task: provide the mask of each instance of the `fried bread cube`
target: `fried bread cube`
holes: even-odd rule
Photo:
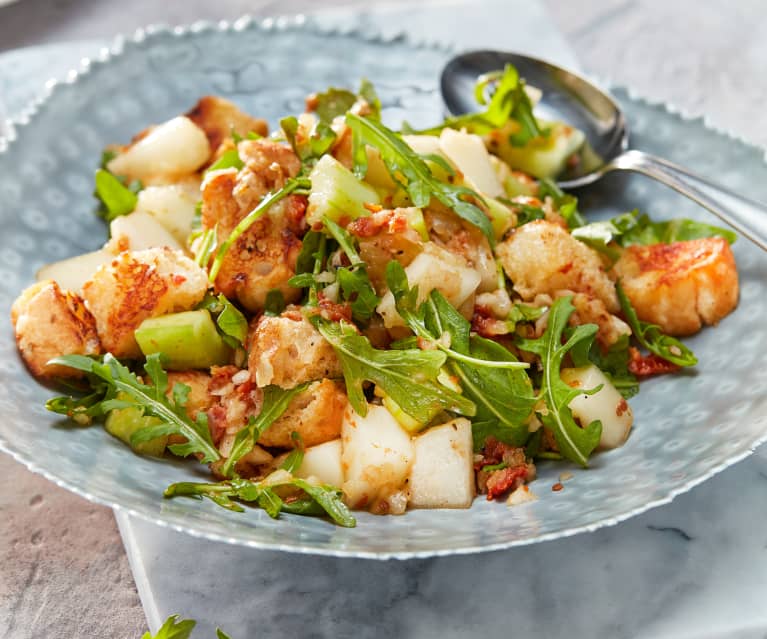
[[[181,252],[164,247],[136,251],[124,251],[107,264],[101,266],[83,286],[83,297],[88,308],[95,318],[98,335],[105,350],[111,352],[115,357],[136,358],[142,355],[133,333],[145,319],[192,309],[204,297],[208,284],[205,272]]]
[[[695,333],[705,324],[715,324],[736,308],[739,292],[738,275],[734,256],[726,239],[713,237],[671,243],[628,247],[613,267],[613,271],[620,279],[622,287],[641,320],[659,325],[663,331],[671,335],[689,335]]]
[[[59,285],[53,280],[45,280],[26,288],[11,307],[11,318],[19,351],[32,374],[39,378],[68,377],[82,377],[82,372],[66,367],[47,364],[54,357],[68,354],[97,355],[102,352],[94,318],[78,295],[60,289]]]
[[[300,313],[289,314],[278,317],[263,316],[256,325],[251,341],[248,364],[251,376],[259,387],[273,384],[286,388],[292,388],[304,382],[324,378],[341,377],[341,365],[332,346],[319,333]]]

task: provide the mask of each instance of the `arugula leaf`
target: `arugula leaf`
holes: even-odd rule
[[[586,221],[578,209],[578,199],[574,196],[565,192],[552,180],[548,178],[543,178],[539,180],[539,190],[538,197],[543,200],[547,197],[550,197],[557,211],[565,220],[571,230],[585,225]]]
[[[329,124],[333,121],[335,117],[343,115],[354,105],[357,100],[357,95],[346,89],[330,87],[325,92],[321,93],[315,94],[315,106],[314,110],[322,122]]]
[[[336,270],[336,276],[345,300],[350,301],[353,318],[357,321],[366,321],[370,319],[380,301],[367,274],[365,262],[361,259],[354,244],[354,239],[348,231],[324,215],[322,222],[348,258],[351,264],[351,268],[341,267]]]
[[[264,387],[260,414],[255,417],[250,417],[247,424],[237,433],[229,456],[226,460],[221,470],[222,476],[231,477],[238,461],[246,454],[251,451],[261,436],[286,410],[295,396],[302,392],[309,386],[308,382],[290,389],[285,389],[278,386],[271,385]]]
[[[337,323],[327,321],[317,314],[308,318],[326,340],[332,345],[341,362],[349,400],[354,410],[361,416],[367,415],[367,402],[363,392],[363,382],[369,381],[374,383],[410,416],[420,423],[426,424],[442,409],[469,416],[475,415],[476,407],[472,402],[461,395],[442,386],[436,380],[446,359],[445,354],[436,350],[424,351],[418,349],[386,350],[374,349],[367,338],[357,333],[355,327],[345,322]]]
[[[623,314],[632,331],[633,335],[644,348],[658,356],[679,366],[684,367],[695,366],[698,361],[693,352],[679,340],[662,332],[660,326],[639,320],[637,315],[619,280],[616,284],[616,290]]]
[[[131,437],[131,446],[165,435],[175,434],[183,436],[187,442],[169,446],[170,451],[181,457],[199,453],[202,464],[217,461],[221,457],[212,442],[205,413],[199,413],[195,421],[189,418],[184,407],[189,389],[182,384],[175,384],[173,397],[169,399],[164,395],[167,388],[167,375],[161,366],[159,353],[152,354],[147,357],[145,368],[154,385],[147,385],[108,352],[101,360],[79,355],[67,355],[55,358],[50,363],[65,366],[86,372],[105,388],[104,397],[99,406],[103,414],[114,408],[136,407],[146,415],[156,417],[162,421],[158,424],[137,430]],[[118,392],[122,392],[127,399],[119,401],[116,397]]]
[[[222,292],[217,296],[208,292],[196,308],[208,310],[215,318],[217,327],[227,345],[233,348],[244,348],[248,331],[248,322],[242,312],[227,299]]]
[[[387,264],[386,275],[387,284],[394,298],[397,312],[416,336],[428,341],[430,345],[442,351],[450,358],[475,366],[510,369],[530,367],[527,363],[510,360],[486,360],[472,357],[468,351],[468,345],[462,350],[460,346],[468,342],[470,323],[454,309],[438,290],[432,290],[428,298],[418,307],[418,286],[409,289],[406,272],[399,262],[392,260]],[[450,337],[450,343],[456,347],[451,349],[443,340],[445,333]]]
[[[148,631],[142,635],[142,639],[189,639],[196,624],[195,620],[187,619],[179,620],[179,615],[170,615],[158,630],[157,634],[151,635]]]
[[[293,477],[280,469],[260,482],[255,482],[238,478],[218,483],[199,483],[183,482],[170,485],[164,492],[164,497],[186,496],[200,499],[205,497],[222,507],[238,512],[244,512],[243,508],[232,499],[254,503],[260,507],[279,508],[278,515],[281,510],[309,516],[318,514],[317,510],[311,509],[304,503],[297,508],[293,508],[281,499],[278,501],[271,496],[279,498],[274,491],[281,487],[293,487],[304,491],[315,504],[336,523],[345,527],[355,527],[356,521],[342,499],[341,489],[327,485],[314,485],[303,479]],[[264,492],[268,495],[265,499]]]
[[[639,244],[646,245],[660,243],[666,243],[712,237],[723,237],[730,245],[737,240],[737,235],[734,231],[688,219],[681,218],[663,222],[652,222],[647,214],[641,214],[635,209],[631,214],[636,220],[636,224],[625,231],[619,241],[622,246],[629,246],[633,244]]]
[[[276,203],[295,192],[305,194],[312,185],[307,178],[299,177],[287,180],[284,186],[275,192],[266,194],[258,205],[241,220],[219,248],[209,273],[209,281],[214,283],[219,272],[229,248],[238,240],[240,236],[248,230],[252,224],[266,213]]]
[[[295,441],[297,445],[286,457],[280,468],[292,474],[293,474],[302,466],[304,455],[305,450],[302,439],[299,433],[294,430],[291,434],[291,439]]]
[[[364,268],[351,269],[342,267],[336,270],[336,276],[345,300],[350,302],[353,319],[359,322],[367,321],[372,317],[380,301]]]
[[[198,231],[199,235],[195,235],[201,239],[194,245],[195,263],[202,268],[206,268],[217,246],[217,224],[212,228],[206,229]]]
[[[286,304],[283,293],[280,289],[272,289],[267,292],[264,304],[264,314],[268,316],[278,316],[285,310]]]
[[[472,421],[486,423],[484,437],[491,433],[501,441],[516,446],[524,444],[529,435],[526,422],[536,401],[531,382],[521,363],[504,346],[479,336],[470,336],[470,323],[437,291],[432,291],[425,315],[425,325],[432,334],[448,335],[455,351],[469,357],[452,359],[448,369],[457,376],[465,393],[478,407]],[[501,368],[499,364],[508,364],[507,368]]]
[[[229,635],[228,635],[223,631],[217,627],[216,632],[216,638],[219,639],[231,639]]]
[[[604,221],[592,223],[573,230],[572,235],[593,248],[604,253],[614,260],[620,258],[620,251],[609,246],[612,241],[623,247],[634,245],[649,245],[661,243],[666,244],[681,241],[712,237],[722,237],[729,243],[734,243],[737,238],[736,233],[730,230],[683,218],[662,222],[652,222],[648,215],[640,213],[635,209]]]
[[[475,85],[474,95],[478,105],[487,105],[486,111],[449,117],[440,125],[425,130],[415,131],[408,129],[409,133],[428,134],[438,134],[443,128],[465,129],[469,132],[482,135],[503,127],[510,120],[516,120],[520,126],[520,130],[510,137],[510,143],[515,146],[523,146],[532,138],[544,135],[532,113],[532,105],[524,88],[525,84],[512,64],[507,64],[502,71],[495,71],[481,76]],[[486,88],[492,83],[496,83],[495,89],[489,102],[485,98]]]
[[[577,424],[568,405],[573,398],[581,394],[592,394],[600,388],[588,390],[572,388],[561,379],[560,372],[563,359],[567,353],[577,345],[583,343],[590,345],[597,331],[597,326],[593,324],[586,324],[578,326],[573,330],[569,338],[562,345],[562,337],[569,318],[575,309],[571,302],[571,297],[563,297],[556,300],[550,308],[547,329],[539,339],[518,339],[517,344],[520,349],[539,355],[541,359],[543,370],[540,393],[545,401],[547,410],[538,414],[543,424],[552,430],[560,451],[565,457],[585,467],[588,465],[588,457],[599,443],[602,427],[601,422],[595,421],[582,428]]]
[[[233,148],[226,151],[210,166],[206,169],[206,173],[213,171],[231,168],[239,170],[245,167],[244,163],[241,159],[237,148]]]
[[[135,209],[138,199],[136,193],[124,185],[117,176],[104,169],[98,169],[95,174],[95,196],[104,204],[100,214],[108,223],[116,218],[130,213]]]
[[[280,119],[280,125],[288,141],[296,154],[304,165],[310,167],[323,155],[330,151],[337,138],[336,134],[328,124],[321,120],[314,125],[308,135],[299,135],[299,123],[296,117],[291,116]]]
[[[471,201],[483,202],[482,197],[467,187],[440,182],[432,173],[425,161],[417,154],[395,133],[379,122],[347,112],[346,121],[353,133],[353,156],[355,161],[354,172],[358,178],[363,178],[367,168],[365,145],[372,146],[378,150],[389,172],[396,181],[406,180],[405,188],[414,206],[421,208],[427,206],[432,198],[454,211],[459,217],[479,228],[488,239],[492,247],[495,243],[495,238],[489,217],[479,206]]]
[[[515,303],[512,307],[510,312],[505,321],[509,324],[510,333],[516,329],[516,325],[521,322],[533,322],[539,319],[546,310],[546,307],[536,307],[527,305],[520,303]]]
[[[635,375],[628,370],[629,355],[629,335],[623,335],[609,348],[607,352],[603,352],[600,346],[596,342],[592,346],[588,355],[590,361],[602,370],[625,399],[629,399],[639,392],[639,383]]]
[[[358,95],[367,102],[371,110],[371,113],[369,117],[380,120],[382,105],[379,97],[372,83],[366,78],[362,78],[358,92]]]

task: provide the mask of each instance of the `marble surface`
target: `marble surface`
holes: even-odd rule
[[[133,535],[141,537],[141,560],[128,545],[151,622],[172,611],[195,617],[213,601],[216,608],[201,618],[201,638],[217,622],[234,636],[390,636],[422,637],[531,631],[541,636],[686,637],[764,637],[767,627],[762,601],[767,579],[767,538],[763,530],[767,461],[756,455],[667,506],[612,529],[515,551],[474,557],[385,564],[251,553],[245,561],[232,548],[201,546],[195,540],[133,525]],[[552,18],[568,38],[587,71],[635,86],[651,97],[671,100],[758,142],[767,142],[767,124],[760,118],[765,88],[761,81],[767,49],[763,43],[767,20],[758,2],[711,2],[702,7],[690,0],[674,3],[549,1]],[[18,637],[138,637],[144,624],[110,512],[67,494],[5,459],[0,468],[0,482],[15,489],[0,494],[0,607],[0,635]],[[0,9],[0,47],[30,45],[76,37],[97,37],[144,22],[186,20],[214,10],[207,3],[187,2],[180,17],[180,4],[139,2],[130,16],[123,16],[115,3],[26,1]],[[215,5],[216,15],[238,15],[245,8],[275,12],[307,8],[299,3],[228,2]],[[238,593],[220,604],[212,595],[232,586]],[[181,557],[195,556],[193,574],[189,562],[177,563]],[[738,77],[730,75],[732,59],[738,60]]]

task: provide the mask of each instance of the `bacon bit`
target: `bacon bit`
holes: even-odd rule
[[[505,321],[497,319],[491,316],[489,311],[484,307],[476,306],[472,317],[471,326],[472,330],[483,337],[490,338],[509,333],[508,326]]]
[[[616,416],[621,417],[628,409],[629,408],[627,403],[625,399],[622,398],[618,404],[616,408]]]
[[[352,234],[358,237],[372,237],[376,235],[380,232],[386,221],[382,220],[380,216],[371,216],[365,217],[361,217],[355,220],[348,225],[347,230]]]
[[[305,108],[307,112],[311,112],[315,111],[319,104],[319,99],[317,93],[312,93],[306,97],[305,102]]]
[[[490,475],[487,481],[487,499],[490,501],[501,496],[510,490],[516,488],[527,475],[527,469],[524,465],[514,468],[510,467],[495,471]]]
[[[654,354],[642,356],[637,348],[630,346],[628,367],[629,371],[638,377],[644,377],[675,372],[681,367]]]
[[[285,199],[283,210],[283,214],[291,230],[298,235],[302,235],[306,229],[307,225],[305,217],[308,204],[308,200],[307,196],[301,195],[292,195]]]
[[[552,486],[552,491],[554,492],[558,492],[563,490],[564,489],[564,485],[562,483],[558,482]]]
[[[319,301],[320,315],[325,319],[336,322],[344,320],[350,323],[352,322],[352,312],[351,305],[347,303],[340,304],[333,302],[320,293],[319,296]]]
[[[363,205],[364,208],[372,213],[376,213],[384,209],[382,206],[378,204],[366,202],[364,202]]]
[[[214,445],[218,446],[225,433],[227,425],[227,420],[226,409],[218,403],[208,410],[207,416],[208,418],[208,425],[212,440]]]

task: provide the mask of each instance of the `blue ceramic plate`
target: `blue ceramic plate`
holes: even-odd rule
[[[137,456],[99,427],[73,428],[45,411],[43,404],[52,393],[30,378],[17,355],[9,322],[0,335],[0,447],[36,472],[89,499],[190,534],[253,547],[342,556],[407,558],[493,550],[557,538],[615,523],[665,502],[748,455],[767,432],[767,367],[760,361],[767,348],[767,333],[763,319],[767,310],[767,257],[743,239],[734,246],[741,277],[741,306],[716,329],[708,329],[688,342],[701,360],[697,370],[644,383],[640,395],[631,401],[637,422],[625,447],[594,457],[592,468],[584,471],[561,464],[542,465],[533,489],[539,501],[515,508],[479,498],[469,511],[414,511],[400,517],[377,517],[359,513],[357,529],[343,529],[318,519],[285,516],[275,522],[256,509],[243,514],[229,513],[208,502],[162,499],[162,490],[173,481],[208,479],[207,471],[192,462],[160,461]],[[82,66],[14,127],[9,141],[0,143],[0,303],[6,316],[13,300],[43,264],[97,248],[105,241],[105,227],[93,214],[92,175],[104,146],[188,109],[203,94],[220,94],[275,125],[281,115],[301,112],[306,93],[333,85],[356,87],[362,76],[373,80],[383,100],[385,121],[396,126],[404,117],[417,127],[438,121],[441,111],[437,88],[438,72],[450,53],[442,48],[416,46],[403,41],[368,40],[357,34],[322,33],[299,22],[257,23],[244,19],[234,24],[143,32]],[[656,105],[647,104],[618,89],[615,94],[626,110],[636,146],[686,165],[752,197],[767,200],[767,184],[763,152]],[[676,194],[644,179],[615,176],[582,194],[582,209],[594,218],[639,207],[660,219],[674,216],[707,217]],[[560,493],[550,489],[565,469],[575,474]]]

